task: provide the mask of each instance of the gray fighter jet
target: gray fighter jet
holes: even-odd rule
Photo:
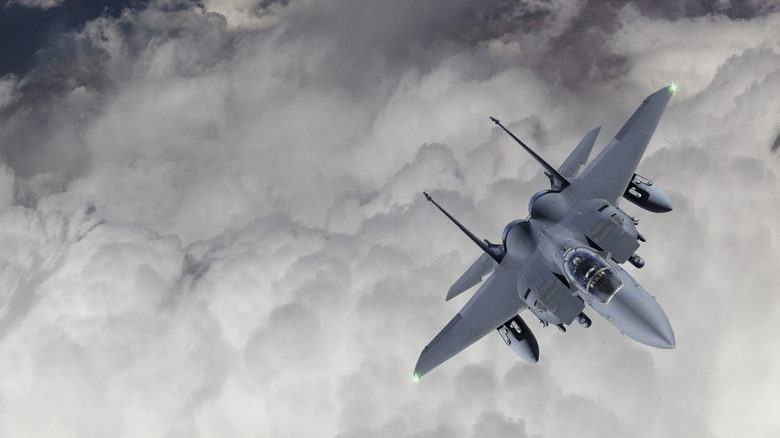
[[[630,338],[653,347],[670,349],[675,347],[674,333],[665,313],[655,299],[619,265],[627,261],[639,269],[645,264],[636,253],[640,242],[646,239],[635,229],[638,222],[618,207],[619,199],[624,198],[651,212],[667,212],[673,208],[669,197],[649,180],[636,174],[636,169],[670,99],[676,90],[673,84],[647,97],[616,135],[590,164],[578,176],[578,172],[588,159],[600,128],[588,132],[558,170],[552,167],[515,136],[495,118],[490,119],[505,131],[544,167],[552,188],[538,192],[530,200],[528,218],[511,222],[504,229],[500,245],[476,237],[424,192],[424,196],[469,236],[484,252],[468,270],[448,289],[447,301],[481,282],[483,278],[492,273],[461,310],[422,351],[413,375],[416,380],[494,330],[517,355],[530,362],[538,362],[539,347],[534,335],[519,314],[527,309],[545,326],[552,324],[565,332],[567,326],[576,321],[584,327],[591,326],[591,320],[584,312],[586,304]]]

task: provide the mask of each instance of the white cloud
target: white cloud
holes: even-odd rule
[[[12,74],[8,74],[0,79],[0,111],[4,110],[7,107],[15,102],[20,96],[19,89],[19,78]]]
[[[11,0],[6,4],[18,4],[26,7],[35,8],[39,8],[45,10],[53,7],[57,7],[62,5],[66,0]]]
[[[775,33],[778,14],[741,21],[712,16],[672,21],[646,18],[632,8],[623,8],[605,51],[624,58],[625,74],[570,89],[546,69],[553,40],[565,34],[573,13],[551,6],[550,29],[524,34],[517,29],[470,44],[428,36],[428,11],[415,10],[421,23],[407,23],[402,34],[382,26],[390,42],[364,35],[372,26],[347,22],[340,29],[317,14],[390,14],[398,20],[411,20],[406,3],[391,11],[335,1],[307,14],[303,4],[273,5],[275,24],[258,25],[257,2],[236,1],[194,8],[163,4],[88,23],[78,38],[87,59],[98,60],[104,85],[83,82],[45,104],[20,95],[21,109],[0,121],[0,140],[13,146],[0,175],[0,375],[3,411],[2,436],[39,436],[53,430],[80,436],[481,436],[497,434],[523,436],[692,436],[773,435],[780,427],[770,414],[780,392],[771,324],[780,311],[772,284],[780,245],[774,225],[780,210],[778,159],[769,149],[778,132],[776,91],[780,88],[780,41]],[[532,324],[543,351],[539,365],[524,364],[491,335],[413,385],[410,374],[420,351],[467,299],[443,302],[446,290],[479,251],[423,199],[419,191],[428,190],[477,234],[496,241],[505,222],[525,216],[528,197],[548,184],[540,169],[489,122],[489,115],[501,118],[551,162],[560,162],[587,130],[604,123],[600,144],[604,145],[643,98],[673,79],[680,85],[639,170],[671,194],[676,211],[662,216],[625,208],[640,219],[646,268],[631,271],[662,303],[677,333],[677,350],[652,350],[629,340],[603,321],[564,334]],[[51,155],[84,157],[51,166]],[[34,126],[36,149],[25,135]]]
[[[749,20],[732,20],[724,16],[709,16],[687,19],[683,18],[675,22],[647,19],[631,6],[621,9],[620,20],[620,30],[613,35],[609,44],[612,51],[632,59],[634,70],[642,75],[631,75],[632,79],[641,81],[634,86],[652,87],[659,83],[678,82],[681,94],[688,95],[701,91],[721,68],[728,68],[724,63],[729,57],[742,55],[747,49],[764,49],[777,56],[780,43],[771,29],[778,24],[778,15],[774,14]],[[738,83],[728,86],[742,86],[767,68],[763,68],[756,72],[748,71],[730,77]],[[744,65],[740,68],[752,70],[753,65]]]
[[[256,0],[237,0],[228,2],[220,0],[206,0],[201,2],[206,10],[222,15],[226,20],[229,27],[235,29],[246,29],[261,30],[271,27],[279,22],[279,14],[283,12],[286,5],[282,2],[271,1],[263,2]]]

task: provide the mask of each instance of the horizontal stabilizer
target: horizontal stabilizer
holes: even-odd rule
[[[597,127],[587,133],[563,163],[559,169],[559,173],[568,179],[572,179],[577,176],[580,169],[587,161],[600,131],[601,127]]]
[[[481,282],[484,277],[492,272],[498,264],[486,253],[482,253],[481,255],[474,263],[450,288],[446,297],[446,302]]]

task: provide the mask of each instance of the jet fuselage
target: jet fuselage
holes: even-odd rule
[[[543,323],[560,326],[571,324],[579,315],[584,302],[626,335],[642,343],[659,348],[675,348],[674,333],[663,310],[653,297],[617,263],[633,255],[637,237],[634,221],[629,216],[607,201],[598,199],[575,203],[564,192],[547,192],[535,197],[530,206],[530,216],[523,222],[515,223],[506,235],[506,255],[500,265],[508,264],[541,262],[551,274],[530,284],[527,280],[519,283],[528,286],[517,292],[529,308]],[[567,267],[567,256],[576,251],[581,251],[580,260],[593,260],[591,271],[579,273]],[[625,250],[616,258],[610,253],[599,251],[597,240],[610,238],[611,247],[615,248],[614,242],[623,239]],[[611,278],[615,285],[607,299],[598,295],[598,288]],[[578,274],[592,278],[577,278]],[[537,256],[529,253],[532,247]],[[578,259],[570,259],[569,266]],[[535,272],[543,272],[540,266]]]

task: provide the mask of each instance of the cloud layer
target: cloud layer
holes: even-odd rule
[[[772,436],[780,431],[772,413],[780,395],[779,356],[771,333],[780,309],[774,272],[780,249],[775,223],[780,212],[779,158],[771,151],[779,132],[780,16],[769,3],[666,6],[662,4],[607,4],[600,13],[588,2],[455,2],[275,1],[191,2],[158,0],[147,7],[89,21],[62,44],[66,58],[0,79],[0,295],[0,434],[4,436],[478,436]],[[632,342],[603,321],[565,333],[533,324],[543,357],[537,366],[522,362],[491,335],[415,384],[410,375],[419,352],[468,298],[443,302],[446,291],[479,252],[420,196],[424,188],[478,235],[496,241],[506,222],[525,216],[528,197],[548,184],[540,169],[486,119],[498,116],[550,162],[559,164],[589,128],[604,125],[599,145],[605,144],[645,96],[674,80],[679,86],[639,170],[669,192],[676,210],[657,216],[625,205],[649,241],[640,249],[647,268],[630,272],[660,300],[676,331],[678,349],[660,352]]]

